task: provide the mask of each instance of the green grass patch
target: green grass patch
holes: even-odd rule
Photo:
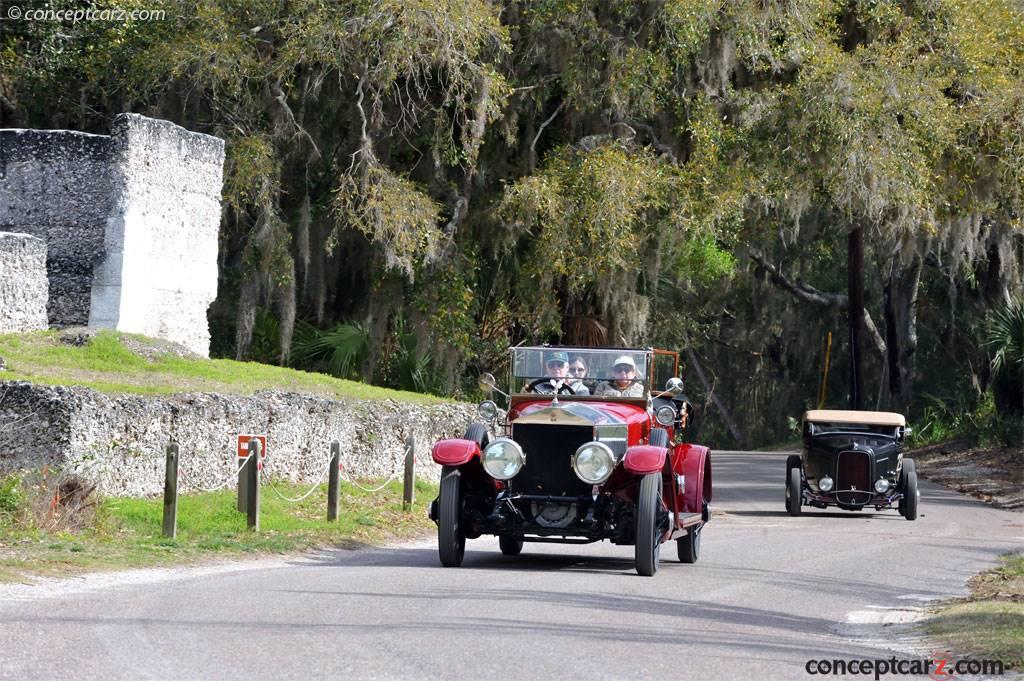
[[[241,556],[292,553],[316,547],[352,548],[429,534],[435,526],[426,516],[427,505],[437,496],[437,485],[419,479],[416,484],[416,501],[409,511],[402,510],[402,485],[397,480],[372,495],[343,481],[338,522],[326,522],[326,484],[302,502],[292,503],[280,499],[266,484],[261,489],[260,532],[247,531],[245,514],[237,512],[235,490],[182,496],[179,501],[177,538],[169,539],[161,536],[163,499],[106,498],[101,504],[92,525],[77,533],[40,531],[36,528],[12,525],[0,519],[0,581],[23,581],[32,576],[66,576],[91,571],[193,563],[219,558],[236,558]],[[275,483],[282,495],[295,498],[308,490],[308,486]]]
[[[1001,660],[1009,668],[1024,669],[1024,554],[1019,553],[1003,557],[1001,566],[975,576],[970,582],[971,597],[945,604],[925,625],[928,634],[958,654],[968,654],[972,657]]]
[[[190,359],[160,350],[159,342],[139,336],[102,330],[81,347],[61,342],[57,330],[31,333],[0,335],[0,356],[5,359],[9,370],[3,374],[3,380],[20,380],[53,385],[80,385],[107,393],[171,394],[185,392],[215,392],[248,395],[260,390],[273,389],[315,394],[330,398],[385,399],[418,403],[440,403],[449,401],[438,397],[377,387],[321,374],[252,362],[241,362],[225,359]],[[131,348],[142,348],[146,352],[137,352]]]

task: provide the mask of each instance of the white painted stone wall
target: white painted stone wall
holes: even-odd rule
[[[199,355],[208,357],[209,333],[206,312],[216,295],[218,238],[224,150],[222,139],[188,131],[172,123],[123,113],[113,120],[111,137],[56,130],[0,130],[0,231],[23,232],[44,239],[48,245],[49,325],[59,327],[87,325],[143,334],[178,342]]]
[[[169,122],[150,119],[134,114],[123,114],[115,118],[111,133],[114,144],[113,183],[116,189],[113,210],[106,223],[105,240],[107,254],[94,276],[89,325],[158,337],[179,343],[202,356],[208,356],[210,338],[206,313],[217,294],[217,262],[224,145],[221,139],[191,132]]]
[[[0,333],[10,333],[46,329],[48,325],[47,315],[48,287],[46,267],[47,247],[43,240],[27,234],[0,232]]]

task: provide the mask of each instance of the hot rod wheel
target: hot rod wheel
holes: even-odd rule
[[[462,514],[461,475],[456,467],[444,466],[442,470],[441,477],[438,530],[438,545],[441,564],[445,567],[458,567],[463,562],[466,538]]]
[[[903,468],[901,476],[901,485],[904,497],[899,503],[898,507],[901,514],[908,520],[916,520],[918,513],[918,504],[919,500],[918,485],[916,470],[914,459],[903,459]]]
[[[658,502],[661,495],[661,472],[645,474],[641,479],[635,512],[635,564],[637,573],[642,576],[652,576],[656,573],[660,556],[660,532],[657,525]]]
[[[787,510],[791,516],[798,516],[801,514],[802,488],[801,469],[797,467],[789,469],[786,492],[786,506]]]

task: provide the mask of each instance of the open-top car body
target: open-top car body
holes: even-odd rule
[[[470,425],[463,438],[438,441],[433,448],[433,459],[442,466],[440,497],[431,505],[430,516],[438,525],[439,557],[444,566],[459,566],[463,561],[466,539],[497,534],[502,553],[519,555],[525,542],[584,543],[606,540],[633,547],[637,573],[652,576],[657,569],[662,542],[675,540],[680,561],[692,564],[699,557],[701,529],[708,520],[712,492],[709,448],[681,441],[691,407],[682,394],[677,353],[644,349],[541,347],[512,347],[508,393],[498,390],[507,400],[507,412],[488,399],[479,406],[480,420]],[[488,373],[482,382],[497,390],[496,381]],[[571,377],[560,364],[573,366]]]
[[[833,506],[853,512],[872,507],[877,511],[895,507],[907,520],[915,520],[918,514],[919,495],[914,461],[902,455],[903,438],[909,433],[903,414],[888,412],[832,410],[812,410],[805,413],[803,421],[803,449],[801,454],[788,456],[786,472],[786,507],[791,516],[799,516],[804,505],[820,508]]]

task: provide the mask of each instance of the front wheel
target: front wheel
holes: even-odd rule
[[[786,493],[786,509],[791,516],[799,516],[801,513],[802,489],[801,468],[798,467],[789,469]]]
[[[691,564],[696,563],[699,557],[700,549],[700,539],[702,526],[690,526],[685,536],[677,540],[677,550],[679,561],[682,563]]]
[[[903,480],[903,491],[904,497],[900,504],[900,509],[903,516],[908,520],[916,520],[918,516],[918,504],[919,500],[918,481],[915,462],[911,459],[904,459],[902,476]]]
[[[462,515],[461,474],[456,467],[446,466],[442,468],[439,504],[438,535],[438,546],[440,562],[445,567],[459,567],[463,562],[466,538]]]
[[[515,556],[520,554],[523,548],[524,542],[523,538],[520,536],[504,535],[499,535],[499,546],[502,554],[508,556]]]
[[[635,512],[635,565],[637,573],[642,576],[652,576],[656,573],[660,556],[660,533],[657,523],[657,512],[661,489],[661,472],[645,474],[640,483]]]

